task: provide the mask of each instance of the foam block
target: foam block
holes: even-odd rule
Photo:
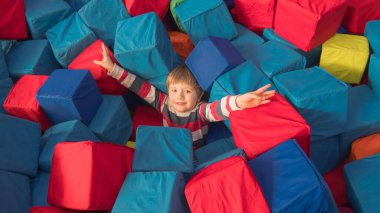
[[[162,1],[148,0],[143,1],[135,0],[123,0],[123,2],[128,11],[132,16],[136,16],[151,12],[155,12],[161,20],[163,20],[169,8],[169,6],[170,0],[160,0]]]
[[[194,152],[197,163],[200,163],[208,161],[214,158],[219,155],[223,154],[234,149],[236,149],[236,145],[235,147],[232,136],[231,138],[221,139],[214,142],[210,144],[208,144],[195,150],[195,152]]]
[[[9,73],[5,59],[4,55],[4,51],[2,50],[0,50],[0,80],[4,79],[9,78]]]
[[[251,59],[255,56],[254,55],[252,50],[254,49],[261,44],[265,43],[264,42],[263,38],[251,31],[242,25],[235,23],[235,26],[238,33],[238,36],[234,38],[231,42],[236,48],[243,58],[247,60]]]
[[[306,65],[306,59],[301,55],[295,51],[278,43],[274,41],[269,41],[254,49],[255,53],[256,51],[255,57],[250,59],[257,65],[258,69],[259,68],[271,79],[276,75],[282,73],[295,70],[304,69]]]
[[[151,106],[139,105],[141,106],[137,106],[134,112],[133,117],[133,130],[132,134],[131,139],[135,141],[136,139],[136,135],[137,129],[140,125],[155,126],[163,126],[163,121],[162,114],[152,107]]]
[[[45,34],[48,29],[52,27],[71,14],[72,10],[70,6],[65,1],[61,0],[55,1],[57,0],[41,0],[43,1],[25,0],[25,14],[28,28],[33,39],[42,39],[47,38]]]
[[[221,139],[225,139],[233,137],[231,132],[226,126],[223,122],[210,122],[208,126],[208,132],[206,136],[206,140],[205,143],[208,144],[212,143]]]
[[[88,125],[92,119],[102,102],[102,97],[97,86],[95,81],[88,70],[66,70],[62,69],[60,70],[55,70],[49,77],[37,93],[36,97],[39,103],[51,121],[55,124],[66,121],[73,120],[81,120],[84,124]]]
[[[361,159],[380,153],[380,142],[379,144],[380,138],[380,133],[376,133],[356,140],[352,143],[351,147],[350,158],[349,156],[350,161],[360,160]]]
[[[74,12],[74,13],[57,24],[51,28],[46,32],[46,36],[50,42],[54,55],[57,60],[62,66],[66,67],[87,47],[91,44],[97,39],[95,35],[85,24],[78,14],[79,13]]]
[[[50,175],[48,194],[48,202],[53,205],[78,210],[111,210],[116,199],[121,186],[126,176],[131,170],[133,155],[133,149],[123,146],[113,144],[87,141],[73,143],[71,142],[60,143],[56,146],[53,157],[53,163]]]
[[[6,114],[6,112],[4,108],[3,109],[3,104],[10,91],[13,86],[13,84],[12,79],[8,78],[4,79],[0,79],[0,109],[0,113]]]
[[[222,0],[211,0],[207,1],[197,0],[191,1],[184,1],[175,7],[174,11],[186,33],[188,34],[192,41],[195,46],[200,40],[201,40],[209,36],[215,36],[223,38],[230,40],[237,36],[237,32],[234,23],[230,14],[226,6]]]
[[[368,78],[369,76],[369,84],[372,90],[376,97],[380,100],[380,54],[372,54],[370,58],[369,69]]]
[[[335,1],[323,0],[303,0],[301,1],[286,0],[277,2],[275,19],[274,24],[274,28],[276,33],[298,47],[304,51],[309,51],[317,47],[331,37],[337,32],[347,8],[347,0],[339,0]]]
[[[39,40],[29,40],[17,43],[6,56],[6,61],[10,75],[14,81],[18,80],[21,77],[26,74],[44,75],[48,75],[55,69],[60,68],[60,66],[54,57],[51,47],[46,39]]]
[[[296,51],[300,54],[304,56],[306,60],[306,67],[310,67],[315,66],[319,64],[320,57],[322,49],[322,45],[318,46],[307,52],[304,51],[299,48],[286,40],[274,32],[274,30],[269,28],[267,28],[263,30],[263,38],[270,41],[275,41]]]
[[[365,35],[369,41],[369,44],[371,48],[371,51],[375,53],[379,53],[380,51],[380,35],[379,37],[380,29],[380,20],[375,20],[373,21],[369,21],[366,25],[364,33],[364,37]]]
[[[152,83],[152,80],[162,77],[166,77],[171,70],[182,63],[180,58],[174,51],[166,30],[164,26],[155,13],[150,13],[145,14],[118,22],[114,48],[114,55],[120,64],[129,71]],[[153,85],[159,88],[162,88],[162,86]]]
[[[175,31],[168,31],[168,34],[171,42],[173,46],[175,53],[176,51],[184,62],[188,56],[193,49],[194,47],[188,35],[185,34],[181,32]]]
[[[112,45],[114,42],[116,31],[117,23],[131,16],[129,14],[124,6],[121,1],[105,0],[101,1],[91,1],[87,4],[82,7],[78,12],[79,15],[82,19],[86,26],[90,28],[95,34],[99,38],[105,42],[108,46]]]
[[[49,206],[49,204],[47,202],[48,187],[49,183],[50,173],[43,172],[39,171],[37,176],[34,178],[30,180],[31,188],[31,193],[32,197],[31,198],[32,202],[32,206]]]
[[[61,208],[53,206],[34,206],[29,209],[29,213],[90,213],[94,211],[84,211],[68,209]]]
[[[102,141],[97,137],[95,136],[90,129],[81,122],[77,120],[71,120],[73,121],[68,121],[57,124],[53,126],[46,130],[41,139],[41,152],[39,158],[39,169],[45,171],[50,172],[52,163],[54,149],[58,143],[66,141],[75,142],[87,140],[96,141]]]
[[[347,120],[347,97],[348,85],[333,77],[327,72],[319,67],[314,67],[306,69],[293,71],[276,75],[273,80],[280,93],[291,102],[297,110],[305,119],[311,128],[311,140],[319,140],[342,133]],[[302,82],[298,80],[302,78]]]
[[[310,158],[313,163],[320,173],[323,175],[330,171],[334,168],[338,166],[340,162],[339,140],[339,135],[338,135],[317,141],[311,141],[311,156]]]
[[[135,157],[133,163],[133,171],[168,171],[189,172],[193,172],[193,146],[191,133],[188,129],[169,127],[141,126],[139,126],[137,131],[136,140],[136,148]]]
[[[302,150],[294,140],[288,140],[250,161],[249,165],[256,176],[265,197],[272,212],[301,212],[306,210],[309,212],[334,212],[339,213],[328,187],[323,179]]]
[[[280,95],[276,94],[272,99],[271,103],[257,107],[239,111],[231,112],[230,117],[231,124],[235,145],[240,148],[243,148],[249,159],[251,159],[263,153],[288,139],[294,138],[308,156],[310,153],[310,128],[306,122],[296,110]],[[268,129],[272,129],[276,131],[268,131]]]
[[[25,6],[23,0],[5,0],[1,2],[2,6],[0,10],[0,14],[2,14],[2,17],[0,21],[0,39],[27,39],[27,26],[25,18]]]
[[[107,70],[101,66],[94,64],[93,61],[94,60],[102,61],[103,57],[101,53],[102,49],[102,41],[99,39],[93,43],[89,46],[72,61],[68,66],[69,69],[77,69],[79,70],[84,69],[89,71],[95,80],[102,94],[119,95],[123,95],[128,90],[116,80],[107,74]],[[117,62],[111,50],[110,51],[106,45],[111,59],[114,63],[118,63]]]
[[[32,122],[22,119],[14,117],[8,115],[0,114],[0,131],[2,139],[1,141],[0,158],[1,156],[0,165],[0,170],[4,171],[8,171],[18,173],[29,176],[35,176],[37,173],[38,161],[40,142],[40,127],[36,123]]]
[[[29,178],[26,176],[18,174],[0,170],[0,186],[1,190],[0,197],[0,203],[2,211],[9,213],[14,213],[27,212],[31,206],[31,194],[30,189]]]
[[[94,117],[89,125],[89,127],[101,140],[121,145],[125,145],[131,135],[133,128],[132,120],[129,113],[128,109],[122,97],[118,96],[104,95],[103,97],[103,101],[96,113]]]
[[[132,212],[158,212],[156,211],[171,213],[175,213],[188,212],[188,208],[186,202],[183,192],[185,187],[185,180],[182,174],[178,172],[168,171],[164,171],[160,172],[134,172],[129,174],[125,180],[121,188],[114,206],[113,205],[112,213]]]
[[[375,0],[359,1],[361,0],[352,0],[348,2],[348,7],[342,22],[342,25],[352,34],[357,34],[362,35],[364,32],[365,26],[368,21],[370,21],[380,19],[380,2]]]
[[[191,71],[196,79],[203,90],[207,91],[210,87],[215,79],[219,77],[222,74],[239,65],[245,61],[240,55],[236,48],[227,40],[223,38],[215,37],[211,36],[201,40],[195,47],[188,57],[185,63]]]
[[[41,125],[41,130],[44,131],[51,125],[51,123],[46,114],[38,102],[37,103],[36,95],[38,91],[46,81],[49,77],[45,75],[25,75],[13,86],[8,95],[4,101],[3,106],[6,112],[11,115],[28,120],[35,122]]]
[[[86,4],[92,0],[65,0],[71,7],[73,9],[76,11],[79,11],[81,8],[82,7]]]
[[[380,153],[372,156],[356,161],[350,163],[345,166],[344,170],[345,174],[345,178],[347,183],[346,187],[349,200],[355,211],[360,213],[369,212],[376,212],[380,207],[380,199],[378,195],[380,191],[380,174],[378,171],[380,159]]]
[[[369,48],[368,41],[366,37],[362,36],[343,34],[335,34],[334,36],[325,42],[322,46],[322,50],[320,62],[320,67],[324,69],[330,73],[337,78],[345,82],[355,84],[359,84],[366,67],[369,56]]]
[[[190,179],[186,185],[185,194],[187,201],[192,212],[270,212],[266,201],[254,174],[250,170],[248,164],[243,157],[239,156],[230,157],[209,166],[199,172]]]

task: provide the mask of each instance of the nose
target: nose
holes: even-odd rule
[[[181,92],[178,92],[178,96],[177,97],[181,99],[182,99],[186,96],[184,96],[184,92],[183,91],[179,91]]]

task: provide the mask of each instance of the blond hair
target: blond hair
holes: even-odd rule
[[[186,84],[194,88],[199,96],[203,95],[203,91],[199,85],[197,81],[189,69],[184,65],[180,65],[182,66],[178,66],[172,70],[169,74],[167,78],[166,83],[167,88],[169,88],[169,85],[175,84],[182,83]]]

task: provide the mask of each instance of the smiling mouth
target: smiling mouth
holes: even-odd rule
[[[185,103],[180,102],[176,102],[176,105],[185,105]]]

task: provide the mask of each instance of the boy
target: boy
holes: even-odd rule
[[[227,119],[229,115],[232,111],[259,106],[270,102],[270,98],[275,95],[275,90],[266,91],[270,86],[270,84],[264,86],[255,91],[246,93],[241,95],[223,97],[222,99],[210,103],[200,102],[203,92],[196,80],[186,66],[179,66],[173,69],[168,76],[166,83],[168,90],[168,95],[159,91],[148,82],[129,72],[119,66],[110,59],[108,51],[102,43],[102,53],[103,57],[102,61],[98,61],[94,60],[93,63],[101,66],[106,69],[108,74],[117,80],[123,85],[137,94],[156,109],[162,113],[164,126],[187,128],[192,132],[193,145],[196,149],[204,144],[204,137],[208,131],[208,122],[213,122]]]

